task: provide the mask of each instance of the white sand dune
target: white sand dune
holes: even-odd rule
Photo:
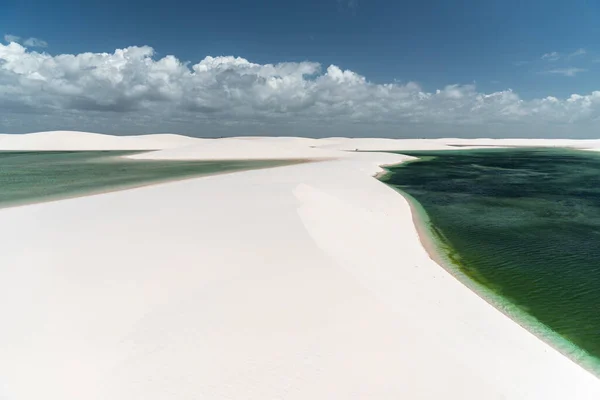
[[[337,138],[328,140],[326,145],[322,145],[323,148],[343,150],[351,151],[356,149],[366,151],[376,151],[380,150],[384,151],[407,150],[439,150],[452,148],[443,141],[424,139],[391,139],[369,138]]]
[[[11,134],[0,134],[0,150],[41,150],[45,151],[62,150],[155,150],[183,146],[198,142],[200,139],[174,134],[163,134],[128,136],[117,136],[93,133],[66,131],[51,131],[19,135]]]
[[[492,146],[527,147],[567,147],[585,149],[596,149],[600,148],[600,140],[580,140],[558,139],[467,139],[452,138],[432,139],[391,139],[369,138],[329,138],[323,140],[327,143],[320,146],[322,148],[342,150],[357,150],[373,151],[382,150],[386,151],[417,150],[441,150],[454,149],[454,146],[466,146],[475,148]]]
[[[600,400],[600,380],[545,344],[470,291],[429,258],[419,241],[407,202],[396,192],[372,177],[382,164],[398,163],[409,157],[394,154],[349,152],[336,149],[375,148],[383,141],[335,138],[321,141],[259,138],[239,138],[219,141],[186,140],[182,148],[146,154],[151,157],[228,159],[240,156],[260,158],[272,152],[271,157],[323,154],[335,160],[220,175],[80,198],[0,210],[0,320],[0,398],[25,400],[284,399],[485,399]],[[72,134],[60,144],[69,147],[117,146],[116,140]],[[1,137],[0,147],[15,149],[20,139]],[[40,140],[38,149],[61,147],[46,139]],[[27,149],[36,149],[34,140],[27,139]]]
[[[317,148],[318,142],[299,140],[290,140],[290,138],[226,138],[222,139],[202,139],[198,142],[188,146],[163,150],[131,156],[129,158],[146,159],[263,159],[320,159],[344,157],[345,153],[335,150]]]

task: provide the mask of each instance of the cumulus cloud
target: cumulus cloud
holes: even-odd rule
[[[147,132],[168,127],[183,133],[213,134],[286,133],[328,136],[335,134],[393,135],[400,129],[412,130],[406,134],[462,132],[470,129],[485,133],[495,126],[503,133],[516,124],[531,127],[546,124],[592,123],[600,117],[600,91],[560,99],[552,97],[524,101],[511,89],[483,94],[473,85],[450,85],[431,92],[424,90],[415,82],[375,84],[355,72],[332,65],[325,68],[314,62],[285,62],[277,64],[259,64],[234,56],[206,57],[196,64],[186,63],[170,55],[156,59],[153,49],[147,46],[118,49],[111,53],[90,53],[51,55],[30,50],[14,41],[7,45],[0,44],[0,123],[4,131],[60,128],[120,132],[128,131]]]
[[[557,74],[569,77],[573,77],[577,75],[578,73],[588,71],[585,69],[573,67],[569,67],[567,68],[561,68],[553,69],[543,72],[550,74]]]
[[[46,41],[36,38],[32,37],[28,38],[22,38],[18,36],[10,34],[5,34],[4,37],[5,42],[12,43],[12,42],[21,44],[27,47],[39,47],[41,48],[49,46]]]

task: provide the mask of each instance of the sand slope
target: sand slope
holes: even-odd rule
[[[201,139],[196,143],[188,146],[169,149],[131,156],[130,158],[143,159],[249,159],[320,159],[344,157],[344,153],[337,150],[318,148],[318,142],[299,140],[289,140],[292,138],[226,138],[222,139]]]
[[[46,151],[57,150],[153,150],[185,146],[199,141],[200,139],[179,135],[169,134],[162,134],[131,136],[117,136],[93,133],[66,131],[51,131],[19,135],[11,134],[0,134],[0,150],[42,150]]]
[[[94,196],[0,210],[0,319],[0,398],[24,400],[111,399],[119,400],[198,399],[541,399],[600,399],[600,381],[501,314],[436,265],[421,248],[407,202],[389,187],[372,178],[382,164],[400,163],[408,157],[393,154],[341,152],[353,140],[338,138],[323,141],[327,156],[340,155],[333,160],[208,177]],[[239,139],[210,144],[210,152],[197,143],[161,153],[176,159],[210,155],[215,159],[242,153],[240,140],[252,141],[245,152],[314,153],[314,140]],[[364,140],[365,147],[382,145]]]

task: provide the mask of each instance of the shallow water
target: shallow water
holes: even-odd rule
[[[517,306],[519,310],[530,315],[569,342],[588,353],[597,361],[600,356],[600,155],[592,152],[561,149],[487,149],[434,152],[401,152],[419,157],[423,160],[389,168],[390,173],[383,177],[383,181],[409,194],[421,204],[428,216],[430,232],[453,265],[473,281]]]
[[[31,203],[128,188],[177,179],[235,171],[270,167],[289,164],[294,161],[275,161],[253,160],[225,161],[137,160],[117,157],[140,152],[110,151],[50,151],[46,152],[13,151],[0,153],[0,207]]]

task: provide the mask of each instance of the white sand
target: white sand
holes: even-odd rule
[[[148,156],[217,158],[309,155],[340,156],[335,160],[215,176],[81,198],[0,210],[0,319],[0,400],[35,400],[294,399],[541,399],[600,399],[600,381],[486,303],[431,260],[420,245],[407,202],[392,189],[372,178],[382,164],[398,163],[408,157],[393,154],[341,152],[337,149],[381,147],[384,140],[241,138],[215,142],[183,138],[181,152],[173,149],[173,137],[115,138],[70,134],[61,144],[67,148],[119,148],[139,140],[141,148],[171,148]],[[1,136],[0,148],[57,149],[61,146],[39,133],[39,144],[31,138]],[[445,147],[445,141],[411,141],[413,148]]]
[[[130,136],[116,136],[83,132],[61,131],[52,131],[19,135],[9,134],[0,134],[0,150],[43,150],[47,151],[56,150],[153,150],[185,146],[200,141],[198,139],[180,135],[165,134]]]
[[[289,140],[291,138],[256,138],[252,139],[246,138],[228,138],[224,139],[198,139],[196,143],[187,146],[131,156],[131,158],[144,159],[204,159],[208,160],[219,159],[303,159],[308,158],[317,159],[338,158],[345,155],[336,149],[333,150],[311,147],[313,141]]]

